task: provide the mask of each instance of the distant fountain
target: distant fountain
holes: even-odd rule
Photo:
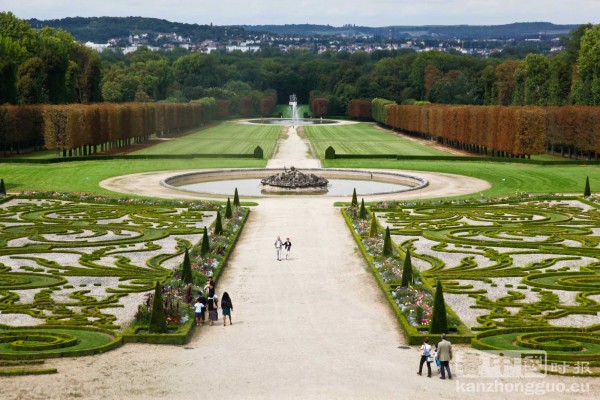
[[[293,94],[289,96],[290,115],[292,120],[292,125],[297,125],[297,121],[299,120],[299,116],[297,104],[297,98],[295,94]]]

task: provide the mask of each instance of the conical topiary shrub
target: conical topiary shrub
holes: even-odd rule
[[[230,199],[228,197],[225,213],[225,218],[229,219],[232,218],[232,211]]]
[[[364,203],[364,199],[362,199],[359,213],[359,218],[362,219],[366,219],[367,217],[367,213],[366,208]]]
[[[263,149],[259,146],[257,146],[254,150],[253,156],[255,157],[253,158],[262,159],[263,157]]]
[[[355,207],[358,206],[358,203],[356,190],[354,187],[352,198],[351,206]]]
[[[216,235],[220,235],[223,233],[223,229],[220,212],[219,209],[217,212],[215,224],[214,233]]]
[[[159,282],[156,282],[155,290],[151,315],[149,327],[149,333],[167,333],[167,323],[164,308],[161,286]]]
[[[383,256],[389,257],[393,255],[393,249],[389,227],[386,227],[386,230],[384,238],[383,252]]]
[[[407,250],[404,261],[404,266],[403,266],[401,286],[403,287],[407,287],[413,284],[414,280],[412,266],[410,250]]]
[[[584,192],[584,197],[590,197],[591,195],[591,190],[589,182],[589,177],[586,177],[586,180]],[[2,194],[1,192],[0,194]]]
[[[0,179],[0,196],[6,196],[6,191],[5,184],[3,179]]]
[[[183,262],[182,267],[182,279],[184,283],[192,283],[193,281],[191,263],[188,249],[186,248]]]
[[[201,249],[200,253],[202,257],[206,256],[210,251],[210,249],[208,233],[206,226],[204,228],[202,241],[201,245]]]
[[[445,304],[441,282],[438,279],[435,293],[434,302],[431,321],[431,326],[430,333],[435,334],[448,333],[448,328],[447,317]]]
[[[240,202],[238,192],[237,186],[235,189],[233,204],[234,207],[240,207]]]
[[[372,212],[372,217],[370,229],[369,237],[376,237],[378,234],[378,226],[377,219],[375,213],[376,212]]]

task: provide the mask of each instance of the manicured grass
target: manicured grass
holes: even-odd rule
[[[53,164],[0,164],[0,177],[4,179],[8,191],[47,191],[96,193],[106,195],[125,197],[133,197],[129,195],[124,195],[106,190],[98,186],[99,182],[105,179],[116,176],[142,172],[190,169],[225,168],[258,168],[266,166],[266,159],[208,159],[198,158],[186,160],[173,160],[169,159],[157,160],[112,160],[90,161],[77,161]]]
[[[221,154],[252,154],[256,146],[261,146],[266,159],[271,158],[281,130],[281,126],[269,126],[246,124],[241,124],[234,122],[225,122],[181,137],[174,140],[166,140],[162,143],[131,153],[135,155],[153,155]]]
[[[414,142],[407,139],[379,129],[376,129],[373,123],[360,123],[349,125],[323,126],[314,127],[309,125],[305,129],[320,159],[325,159],[325,151],[330,145],[334,148],[337,154],[388,154],[422,156],[452,156],[453,154]]]
[[[492,184],[491,188],[482,193],[487,197],[514,196],[517,192],[538,193],[568,193],[583,194],[586,176],[589,176],[593,194],[600,190],[600,167],[580,165],[551,166],[502,163],[443,161],[418,160],[412,161],[348,159],[322,160],[323,167],[330,168],[372,168],[440,172],[450,173],[470,176],[486,180]],[[478,196],[479,194],[463,196],[464,198]]]

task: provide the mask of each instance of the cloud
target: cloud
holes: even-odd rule
[[[557,23],[598,23],[600,16],[600,2],[596,0],[549,1],[539,0],[422,0],[418,1],[410,0],[302,0],[298,1],[280,0],[265,0],[254,2],[235,0],[226,0],[211,2],[203,2],[196,0],[52,0],[28,0],[2,5],[6,0],[0,0],[0,9],[13,12],[21,18],[51,19],[80,16],[140,16],[160,18],[178,22],[225,25],[240,24],[270,24],[309,23],[339,25],[347,23],[370,26],[407,25],[448,25],[465,24],[478,25],[533,21],[547,21]]]

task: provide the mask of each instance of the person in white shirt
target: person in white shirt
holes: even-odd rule
[[[196,326],[199,326],[199,323],[201,319],[204,306],[205,305],[201,303],[199,297],[194,305],[195,311]]]
[[[278,262],[279,261],[281,261],[281,252],[283,245],[283,243],[279,236],[277,236],[277,238],[274,244],[276,249],[276,254]]]
[[[431,366],[431,355],[432,347],[429,343],[429,339],[425,338],[423,345],[421,347],[421,355],[419,367],[419,371],[417,373],[418,375],[422,375],[422,371],[423,365],[426,361],[427,365],[428,371],[428,377],[432,377]]]

